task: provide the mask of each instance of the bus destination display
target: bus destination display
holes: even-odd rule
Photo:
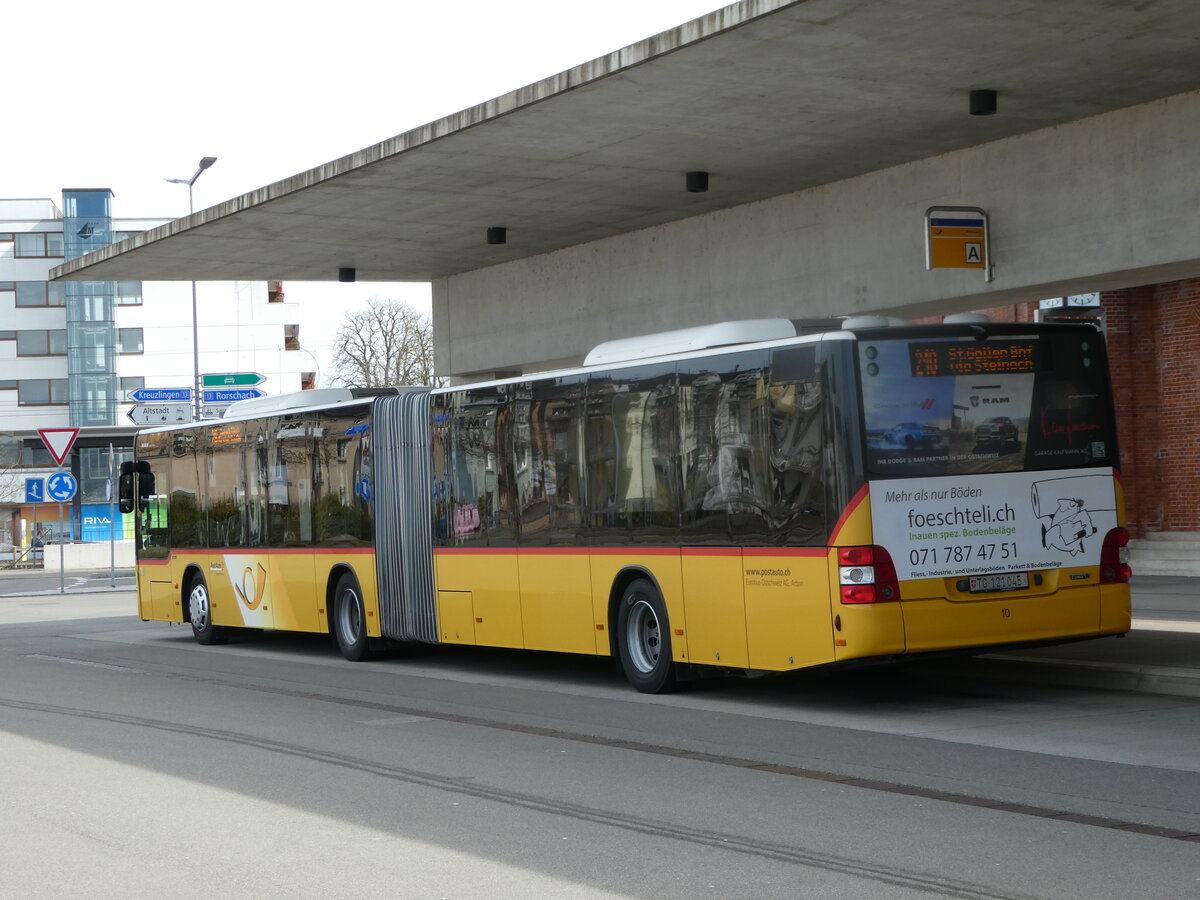
[[[990,374],[1033,373],[1039,368],[1035,341],[998,341],[974,342],[913,342],[908,346],[913,377],[946,376],[970,376]]]

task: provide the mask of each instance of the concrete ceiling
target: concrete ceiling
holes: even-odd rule
[[[818,185],[1200,88],[1200,4],[1192,0],[916,0],[900,4],[867,0],[747,0],[559,75],[166,225],[56,268],[55,275],[100,280],[335,280],[341,267],[354,267],[359,281],[427,281]],[[999,91],[998,115],[968,116],[968,92],[977,87]],[[685,192],[685,171],[710,172],[708,193]],[[486,244],[488,226],[506,227],[507,244]]]

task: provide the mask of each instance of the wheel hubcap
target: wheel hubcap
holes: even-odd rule
[[[645,600],[636,600],[630,610],[628,619],[627,644],[631,660],[637,669],[644,674],[654,670],[658,662],[661,648],[661,638],[659,622],[651,605]]]
[[[357,640],[361,630],[362,615],[360,602],[356,592],[349,590],[343,593],[338,609],[338,618],[339,630],[344,644],[348,646],[354,644]]]
[[[196,584],[189,595],[189,613],[192,625],[198,630],[204,630],[209,624],[209,603],[205,584]]]

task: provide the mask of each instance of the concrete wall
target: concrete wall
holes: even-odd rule
[[[1200,146],[1200,93],[1190,93],[816,188],[436,281],[432,289],[438,372],[452,375],[546,368],[547,364],[577,361],[593,344],[613,338],[729,319],[780,316],[796,318],[880,311],[909,315],[980,308],[1093,290],[1124,288],[1200,275],[1200,218],[1195,207],[1195,148]],[[924,269],[924,211],[934,205],[980,206],[989,212],[994,280],[986,284],[979,271]],[[711,190],[720,191],[720,172],[711,173]]]

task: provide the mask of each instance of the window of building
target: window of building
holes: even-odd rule
[[[138,281],[125,281],[114,283],[114,303],[119,306],[136,305],[142,305],[142,283]]]
[[[299,335],[299,324],[284,325],[284,350],[300,350]]]
[[[13,435],[0,434],[0,466],[6,469],[18,467],[21,462],[21,440]]]
[[[56,330],[25,330],[17,332],[17,356],[66,356],[67,337],[65,328]]]
[[[145,376],[130,376],[128,377],[121,377],[119,382],[121,394],[125,395],[129,392],[145,388]]]
[[[0,390],[16,390],[18,386],[18,382],[15,380],[0,380]]]
[[[316,372],[301,372],[301,390],[313,390],[316,386]]]
[[[118,340],[119,352],[122,354],[138,354],[143,353],[143,328],[119,328]]]
[[[49,451],[40,439],[26,439],[21,449],[21,464],[26,467],[47,467],[54,466],[55,462]]]
[[[14,239],[14,235],[10,233],[0,233],[0,242],[12,242]]]
[[[42,281],[32,282],[14,282],[16,296],[15,303],[16,307],[61,307],[65,305],[65,283],[61,282],[49,283]]]
[[[276,281],[274,282],[268,282],[268,302],[272,303],[283,302],[284,296],[283,288],[281,282]]]
[[[15,331],[6,330],[4,331],[0,331],[0,340],[16,340],[17,332]]]
[[[14,291],[14,282],[8,281],[0,281],[0,291]]]
[[[14,234],[15,240],[14,256],[18,258],[57,257],[63,256],[63,239],[61,233],[30,232]]]
[[[19,380],[17,385],[19,405],[59,405],[68,403],[68,379],[25,379]]]

